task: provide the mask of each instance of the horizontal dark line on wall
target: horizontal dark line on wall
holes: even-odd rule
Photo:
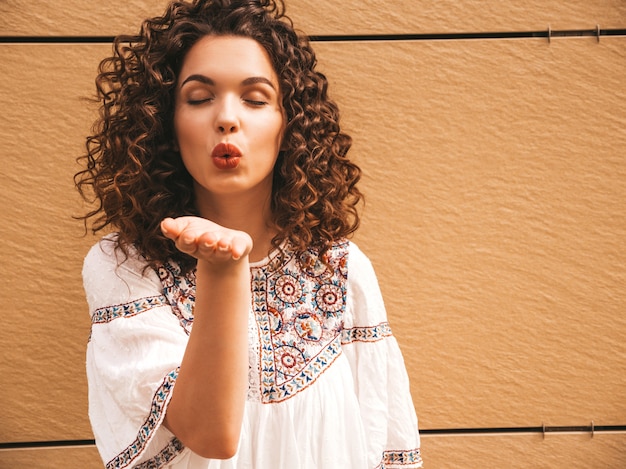
[[[313,35],[309,37],[312,42],[360,42],[409,41],[456,40],[491,39],[554,38],[589,36],[600,38],[604,36],[626,36],[626,29],[597,29],[557,30],[499,32],[449,33],[396,34],[366,34],[344,35]],[[55,43],[68,44],[90,43],[95,44],[104,44],[113,42],[114,36],[0,36],[0,43],[19,44],[51,44]]]
[[[523,427],[493,427],[477,428],[435,429],[420,429],[420,435],[469,435],[490,434],[531,433],[545,434],[550,433],[589,433],[591,434],[603,432],[626,432],[626,425],[587,425],[585,426],[545,426]],[[85,447],[95,445],[95,440],[89,439],[83,440],[62,440],[0,443],[0,450],[39,449],[52,448]]]
[[[581,433],[616,432],[626,432],[626,425],[595,425],[574,426],[542,426],[520,427],[496,427],[474,428],[462,428],[452,429],[448,428],[442,429],[420,429],[420,434],[425,435],[464,435],[473,434],[536,433],[540,434],[555,433]]]
[[[63,440],[41,441],[19,442],[12,442],[0,443],[0,450],[32,449],[55,448],[76,447],[87,446],[91,446],[95,445],[95,440],[91,439],[84,440]]]
[[[540,38],[561,37],[576,37],[589,36],[593,37],[610,36],[619,36],[626,35],[626,29],[600,29],[578,30],[546,30],[540,31],[485,32],[465,33],[431,33],[415,34],[361,35],[328,35],[310,36],[311,40],[317,42],[328,42],[385,41],[412,41],[453,40],[490,39]]]

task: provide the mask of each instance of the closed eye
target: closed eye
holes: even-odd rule
[[[200,105],[209,102],[213,101],[214,98],[205,98],[201,99],[188,99],[187,102],[190,105]]]
[[[248,104],[252,106],[259,107],[264,106],[268,104],[266,101],[247,99],[243,100]]]

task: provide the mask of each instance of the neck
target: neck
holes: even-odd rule
[[[255,193],[250,193],[224,196],[204,193],[202,194],[196,189],[196,204],[201,216],[227,228],[247,232],[253,240],[253,248],[249,257],[251,262],[259,261],[266,257],[271,248],[271,241],[277,232],[272,222],[270,194],[262,197]]]

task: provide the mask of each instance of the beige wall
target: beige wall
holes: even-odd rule
[[[422,429],[439,429],[606,425],[626,425],[626,107],[626,36],[551,38],[317,43],[320,67],[331,78],[331,91],[343,110],[344,127],[355,139],[352,155],[365,171],[363,186],[367,196],[362,229],[356,239],[377,267],[392,326],[403,348]],[[108,44],[0,44],[0,175],[0,257],[5,275],[0,285],[3,310],[0,317],[1,380],[0,443],[90,439],[83,360],[89,325],[80,279],[81,259],[94,241],[71,216],[84,210],[71,183],[94,112],[81,98],[91,95],[97,62],[111,50]],[[309,34],[376,34],[517,31],[626,28],[626,4],[623,0],[525,1],[324,1],[286,0],[296,24]],[[626,432],[539,434],[423,435],[423,454],[428,468],[536,467],[555,468],[626,468]],[[23,0],[2,0],[0,34],[21,36],[110,35],[134,30],[140,18],[159,13],[166,1],[118,0],[108,2]],[[0,468],[100,468],[94,447],[35,450],[0,450]]]

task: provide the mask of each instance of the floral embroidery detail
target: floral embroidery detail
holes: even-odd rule
[[[375,326],[367,327],[358,327],[342,330],[342,336],[341,340],[342,344],[349,344],[353,342],[375,342],[381,340],[386,337],[389,337],[393,335],[390,327],[388,323],[384,322]]]
[[[348,276],[348,259],[347,250],[345,253],[339,256],[337,260],[337,264],[341,273],[343,277],[347,278]]]
[[[314,251],[308,250],[301,254],[299,259],[300,269],[310,276],[314,277],[318,277],[325,273],[327,269],[324,263],[317,255]],[[328,252],[323,259],[327,260]]]
[[[283,319],[281,313],[275,308],[269,307],[268,309],[271,331],[276,334],[276,333],[280,333],[283,325]]]
[[[173,460],[185,447],[175,436],[170,441],[168,445],[159,452],[156,456],[149,460],[136,466],[136,469],[160,469]]]
[[[300,281],[292,275],[283,275],[276,281],[275,288],[276,294],[280,299],[286,303],[294,304],[302,298],[303,289]]]
[[[309,341],[319,341],[322,337],[323,331],[323,327],[322,323],[314,313],[303,313],[296,318],[294,324],[297,334],[302,338]]]
[[[329,314],[334,314],[343,310],[344,294],[345,293],[340,286],[332,284],[325,284],[318,289],[315,298],[316,304],[321,310]]]
[[[382,460],[376,469],[394,469],[398,468],[402,469],[421,468],[423,462],[421,457],[420,448],[410,450],[394,450],[384,451]]]
[[[269,403],[286,400],[315,381],[341,352],[341,341],[346,297],[348,241],[344,240],[333,245],[326,254],[323,263],[312,249],[297,258],[287,247],[265,265],[251,268],[251,286],[252,296],[249,375],[250,387],[247,398]],[[164,293],[185,330],[189,333],[193,322],[193,305],[195,301],[195,272],[183,276],[179,267],[173,262],[167,262],[157,270],[164,287]],[[257,377],[252,378],[256,371]]]
[[[114,469],[126,467],[135,459],[142,454],[150,441],[155,431],[165,416],[165,409],[175,383],[178,373],[178,368],[166,375],[166,376],[161,384],[154,394],[150,413],[143,425],[141,426],[136,438],[128,447],[113,459],[106,464],[106,469]]]
[[[95,310],[92,316],[92,324],[100,324],[110,322],[118,318],[129,317],[142,313],[157,307],[167,305],[167,299],[162,295],[156,296],[143,298],[124,304],[109,306]]]
[[[257,366],[260,376],[256,398],[265,403],[280,402],[289,398],[315,381],[342,351],[340,341],[345,304],[347,276],[340,267],[341,260],[345,260],[348,249],[348,241],[343,241],[332,246],[325,259],[330,269],[316,257],[312,250],[297,258],[288,250],[283,251],[282,265],[254,267],[252,271],[252,303],[259,334],[258,362]]]
[[[306,363],[304,354],[296,347],[292,345],[286,344],[276,348],[274,352],[278,360],[276,364],[278,372],[284,380],[295,376],[294,373],[303,367]]]
[[[179,320],[181,325],[187,334],[191,332],[193,320],[193,309],[195,302],[195,287],[196,283],[195,270],[190,272],[184,276],[181,275],[181,270],[177,263],[170,261],[163,264],[157,269],[157,273],[163,285],[163,292],[169,301],[173,312]]]

